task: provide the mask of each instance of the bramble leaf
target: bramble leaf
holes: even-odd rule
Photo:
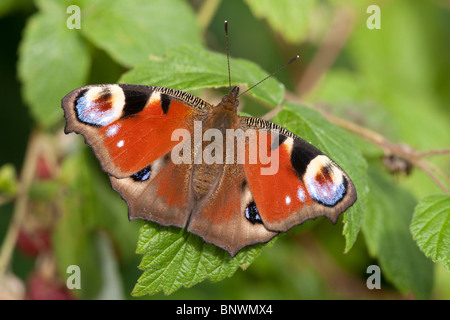
[[[38,124],[44,127],[49,127],[61,120],[60,100],[71,90],[84,84],[88,75],[90,64],[89,52],[84,40],[80,36],[79,31],[75,29],[71,30],[66,27],[66,8],[63,3],[52,0],[41,0],[37,2],[41,10],[29,19],[25,28],[23,39],[19,48],[18,74],[23,84],[23,93],[24,99],[30,107],[31,113]]]
[[[216,282],[232,276],[240,267],[244,271],[259,255],[264,244],[260,244],[242,249],[235,257],[231,257],[228,252],[204,241],[199,237],[182,229],[174,227],[164,227],[152,222],[148,222],[141,227],[137,252],[144,255],[139,268],[144,271],[137,283],[132,294],[138,296],[155,293],[162,291],[166,294],[170,294],[182,287],[190,287],[206,279]]]
[[[132,66],[139,62],[145,61],[151,56],[163,56],[168,49],[184,44],[202,45],[202,41],[199,27],[193,10],[185,1],[177,0],[155,0],[151,1],[143,0],[133,1],[133,5],[124,1],[90,0],[81,2],[83,15],[81,31],[97,46],[103,49],[115,60],[125,66]]]
[[[127,73],[121,78],[121,82],[137,84],[161,86],[187,91],[202,88],[228,87],[229,83],[227,68],[227,60],[226,55],[206,50],[201,47],[189,46],[183,46],[169,50],[166,58],[162,59],[158,58],[153,58],[146,62],[137,65],[135,69]],[[232,84],[243,84],[252,85],[265,78],[268,74],[255,64],[246,60],[231,58],[230,63],[232,70]],[[255,97],[264,101],[273,106],[280,104],[284,95],[284,86],[273,77],[248,92]]]
[[[446,269],[450,271],[450,196],[443,194],[437,194],[428,196],[422,199],[416,207],[411,225],[411,231],[420,249],[429,257],[434,261],[438,261],[443,263]]]
[[[412,291],[417,298],[424,299],[429,297],[433,282],[433,268],[432,264],[417,247],[412,238],[409,228],[412,212],[416,201],[410,192],[393,184],[382,172],[372,168],[369,172],[369,184],[371,192],[362,226],[362,229],[370,255],[377,258],[382,272],[388,280],[396,286],[401,293]]]
[[[255,16],[261,18],[265,18],[273,29],[278,32],[288,41],[292,43],[300,43],[304,40],[304,36],[309,25],[312,10],[316,0],[304,0],[300,1],[292,0],[281,0],[277,1],[265,0],[246,0],[246,2]]]

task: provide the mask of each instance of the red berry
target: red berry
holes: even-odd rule
[[[32,232],[26,232],[20,229],[17,241],[17,246],[20,251],[26,255],[30,257],[36,257],[40,253],[51,249],[51,244],[50,235],[47,230],[37,230]]]
[[[74,297],[66,287],[60,283],[47,279],[36,273],[35,273],[30,276],[27,282],[27,299],[32,300],[73,300]]]

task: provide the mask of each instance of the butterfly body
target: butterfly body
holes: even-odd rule
[[[218,105],[214,106],[186,92],[160,87],[120,84],[86,86],[72,91],[62,101],[66,122],[65,132],[79,132],[93,149],[103,168],[110,176],[112,187],[119,192],[128,204],[130,219],[140,218],[156,222],[165,226],[171,225],[183,228],[228,251],[232,256],[245,246],[268,241],[280,232],[284,232],[308,219],[325,216],[336,222],[339,215],[356,201],[356,191],[348,175],[321,151],[282,127],[262,119],[239,116],[237,112],[239,87],[234,87]]]

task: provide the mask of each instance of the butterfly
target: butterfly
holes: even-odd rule
[[[218,105],[213,105],[189,93],[164,87],[126,84],[102,84],[85,86],[74,90],[61,99],[66,121],[65,133],[75,132],[83,135],[87,144],[91,146],[103,169],[109,176],[112,186],[128,204],[130,220],[138,218],[155,222],[165,226],[177,226],[201,237],[205,241],[226,250],[233,256],[243,248],[253,244],[267,242],[281,232],[285,232],[309,219],[325,216],[335,223],[340,215],[356,201],[357,195],[354,185],[349,177],[336,163],[314,146],[282,127],[263,119],[241,116],[237,113],[239,88],[234,86]],[[228,136],[237,132],[244,134],[240,144],[226,144],[231,140]]]

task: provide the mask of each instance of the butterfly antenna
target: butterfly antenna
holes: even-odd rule
[[[239,97],[246,93],[264,81],[271,77],[275,75],[283,69],[288,65],[295,61],[299,58],[299,55],[297,55],[294,57],[289,61],[282,66],[277,70],[265,78],[258,82],[248,89],[242,93],[237,97]]]
[[[225,20],[224,25],[225,29],[226,41],[227,61],[228,68],[229,84],[229,90],[231,87],[231,75],[230,70],[229,53],[228,36],[228,24],[227,20]]]

